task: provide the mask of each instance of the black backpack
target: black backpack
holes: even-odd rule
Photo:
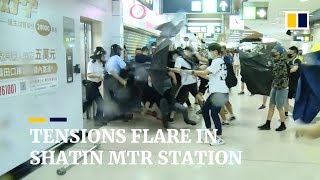
[[[194,60],[188,57],[184,56],[183,57],[183,58],[191,67],[190,71],[191,70],[197,70],[197,66],[196,62],[192,61]],[[186,68],[181,68],[184,69],[188,69]]]
[[[227,69],[226,85],[227,85],[229,89],[236,86],[238,81],[236,76],[234,72],[232,64],[229,62],[224,58],[224,61],[226,65]]]

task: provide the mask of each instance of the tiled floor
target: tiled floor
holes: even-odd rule
[[[274,129],[279,125],[277,112],[272,123],[272,131],[258,131],[256,126],[266,121],[267,109],[259,110],[262,100],[262,96],[250,96],[249,93],[242,96],[238,96],[236,90],[232,94],[231,99],[237,120],[233,122],[230,126],[223,129],[223,136],[226,141],[225,146],[214,147],[204,144],[132,144],[128,143],[122,144],[102,144],[99,150],[108,151],[113,150],[117,151],[126,150],[144,150],[151,151],[154,156],[161,150],[199,151],[238,150],[242,151],[242,165],[187,165],[183,166],[165,165],[152,165],[148,166],[138,165],[118,165],[112,166],[108,165],[76,166],[72,168],[63,176],[58,176],[55,171],[62,166],[44,166],[26,177],[25,180],[85,180],[89,179],[98,180],[102,179],[119,180],[176,180],[180,179],[189,180],[219,179],[234,180],[320,180],[320,174],[316,171],[320,170],[320,140],[313,140],[295,139],[293,128],[296,126],[292,119],[287,122],[288,130],[284,132],[275,132]],[[158,128],[162,128],[160,122],[150,117],[144,117],[138,116],[128,123],[119,121],[110,123],[110,125],[103,127],[108,129],[115,128],[122,128],[128,130],[135,128],[148,128],[154,134]],[[173,127],[178,128],[191,128],[192,133],[190,137],[195,138],[196,134],[194,129],[202,128],[202,118],[195,115],[197,108],[193,108],[191,118],[199,122],[196,127],[188,126],[181,120],[181,116],[178,117]],[[93,144],[76,144],[70,150],[88,150]],[[92,123],[87,120],[86,124]]]

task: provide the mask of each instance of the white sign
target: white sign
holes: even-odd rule
[[[231,30],[244,30],[245,26],[244,24],[244,20],[243,19],[242,21],[240,16],[231,15],[230,18],[229,23],[230,21],[229,28]]]
[[[221,26],[215,26],[215,33],[221,33]]]

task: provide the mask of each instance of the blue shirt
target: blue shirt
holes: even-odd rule
[[[115,55],[111,57],[107,60],[106,66],[105,64],[105,69],[110,75],[111,73],[111,71],[113,71],[119,75],[121,70],[121,69],[125,69],[126,68],[126,64],[122,58],[117,55]]]

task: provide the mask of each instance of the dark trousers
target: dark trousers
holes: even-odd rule
[[[221,107],[217,107],[212,104],[212,93],[208,98],[204,104],[202,108],[202,114],[205,122],[206,128],[211,128],[211,120],[209,111],[211,110],[211,116],[213,120],[215,127],[217,130],[217,135],[221,135],[222,133],[222,128],[220,119],[219,114]]]
[[[87,111],[89,107],[93,104],[93,100],[97,105],[97,107],[96,118],[100,119],[103,118],[103,99],[100,93],[99,88],[101,84],[101,82],[99,83],[88,81],[86,89],[87,89],[87,97],[85,98],[88,100],[83,103],[83,112]]]

